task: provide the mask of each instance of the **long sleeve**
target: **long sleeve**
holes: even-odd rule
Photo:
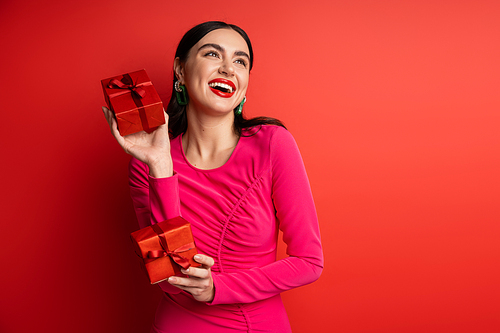
[[[149,176],[148,166],[134,158],[132,158],[129,165],[129,181],[131,196],[140,228],[143,228],[168,219],[180,216],[180,203],[179,196],[178,175],[174,173],[173,177],[163,178],[156,178]],[[166,281],[157,284],[162,290],[168,293],[179,293],[180,289],[172,286]]]
[[[310,283],[319,278],[323,267],[323,257],[318,222],[314,203],[308,179],[300,153],[294,139],[288,131],[280,127],[275,131],[270,143],[270,158],[272,177],[272,197],[283,238],[287,246],[287,253],[289,257],[264,266],[228,273],[212,273],[216,290],[214,299],[211,304],[247,303],[265,299],[287,290]]]
[[[174,173],[173,177],[161,178],[155,178],[149,175],[148,166],[134,158],[132,158],[129,165],[129,182],[132,200],[138,221],[141,228],[175,217],[180,216],[180,205],[179,194],[178,175]]]

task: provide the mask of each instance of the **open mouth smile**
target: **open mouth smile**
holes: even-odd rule
[[[229,80],[228,80],[220,78],[219,79],[215,79],[209,82],[208,84],[212,92],[221,97],[228,98],[232,96],[236,90],[236,88],[233,82]]]

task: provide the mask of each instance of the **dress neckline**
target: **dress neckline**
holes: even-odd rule
[[[181,152],[181,154],[185,162],[189,167],[198,172],[212,172],[220,170],[230,164],[239,149],[240,144],[241,140],[245,137],[242,136],[239,138],[234,149],[233,150],[228,160],[222,165],[218,167],[210,169],[202,169],[195,166],[190,163],[186,157],[182,143],[182,139],[183,133],[176,138],[178,142],[179,148]]]

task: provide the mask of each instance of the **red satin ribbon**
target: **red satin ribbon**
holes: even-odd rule
[[[190,243],[176,249],[172,251],[158,250],[148,251],[147,256],[148,259],[156,259],[162,257],[169,256],[178,264],[185,269],[189,268],[190,266],[189,260],[181,255],[180,253],[188,251],[194,248],[194,243]]]
[[[117,89],[127,89],[134,93],[140,98],[144,97],[145,93],[146,93],[144,89],[143,89],[139,86],[135,84],[124,84],[123,82],[116,79],[112,79],[108,85],[108,88]]]
[[[137,97],[142,98],[146,95],[146,91],[140,86],[151,85],[151,82],[145,82],[137,84],[138,83],[128,84],[127,84],[122,81],[117,79],[114,79],[109,82],[108,87],[108,88],[113,89],[119,89],[128,90],[136,94]],[[122,94],[127,93],[127,91],[123,91],[118,93],[108,95],[111,97],[114,97]],[[124,76],[122,80],[126,78],[126,76]]]
[[[162,229],[157,225],[153,223],[152,228],[158,236],[160,245],[163,250],[158,250],[148,251],[147,256],[148,259],[154,259],[167,256],[170,256],[172,260],[185,269],[189,268],[191,266],[188,259],[180,254],[180,253],[188,251],[194,248],[195,244],[192,242],[184,245],[172,251],[169,251],[165,236]]]

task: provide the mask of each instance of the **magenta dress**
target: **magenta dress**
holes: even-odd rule
[[[222,167],[209,170],[198,169],[190,164],[185,157],[180,135],[171,141],[171,152],[174,168],[174,176],[167,178],[154,178],[148,175],[148,167],[134,158],[130,164],[130,179],[131,193],[140,228],[180,215],[190,222],[198,251],[215,259],[215,265],[211,268],[215,288],[215,297],[211,303],[198,302],[190,294],[172,286],[167,282],[158,283],[164,294],[157,311],[151,332],[175,332],[190,331],[207,333],[244,332],[291,332],[289,321],[280,296],[281,292],[313,282],[320,276],[323,266],[323,257],[317,217],[309,183],[298,148],[291,134],[283,127],[264,125],[244,132],[230,158]],[[288,258],[276,260],[278,231],[283,231],[283,238],[287,246]]]

